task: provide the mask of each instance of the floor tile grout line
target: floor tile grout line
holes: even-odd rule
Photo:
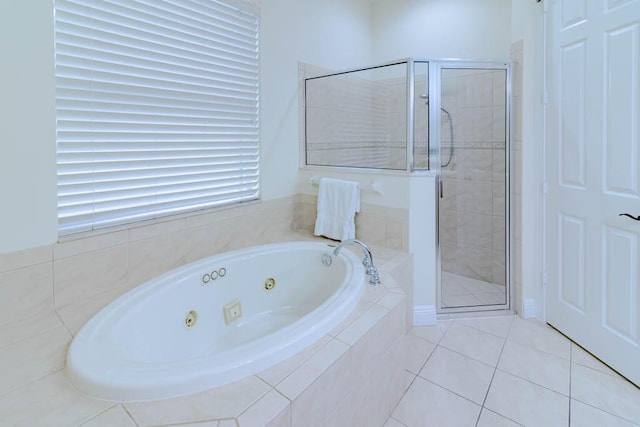
[[[495,365],[493,373],[485,394],[483,401],[481,405],[481,410],[476,421],[476,427],[479,423],[482,412],[485,408],[485,405],[496,373],[497,372],[499,363],[506,345],[508,335],[510,334],[513,323],[513,319],[509,326],[509,330],[507,331],[507,335],[504,339],[501,350]],[[502,416],[502,414],[498,414]],[[508,417],[504,417],[508,419]]]
[[[415,381],[419,376],[419,374],[418,374],[424,367],[432,356],[438,346],[437,343],[434,348],[430,353],[428,357],[426,358],[421,367],[418,371],[419,372],[415,374],[407,369],[405,369],[405,372],[409,372],[413,377],[411,381],[404,391],[401,397],[398,401],[394,407],[390,412],[390,418],[397,407],[404,398],[411,387]]]
[[[512,376],[516,378],[527,382],[541,388],[567,398],[569,399],[571,398],[570,396],[552,389],[546,386],[537,383],[521,376],[517,374],[509,372],[499,368],[495,368],[502,373]]]
[[[515,315],[511,315],[509,316],[498,316],[469,318],[467,319],[463,318],[454,320],[455,322],[481,332],[486,333],[499,338],[506,340],[512,324],[514,319],[515,319]],[[498,335],[494,333],[484,330],[472,325],[459,322],[462,321],[467,321],[487,319],[501,319],[499,318],[507,319],[511,319],[507,333],[507,335],[503,336]]]
[[[495,334],[478,328],[464,323],[461,323],[460,320],[467,320],[465,319],[458,319],[454,321],[454,322],[459,325],[469,329],[489,335],[498,338],[505,340],[508,338],[506,337],[500,336]]]
[[[404,370],[413,376],[413,377],[409,384],[403,392],[401,397],[398,401],[394,407],[390,412],[389,418],[393,417],[393,414],[397,408],[400,403],[405,397],[417,378],[419,377],[419,373],[424,367],[432,356],[439,344],[426,339],[416,335],[414,336],[435,345],[433,349],[425,360],[416,374],[415,374],[407,369]],[[438,342],[441,341],[444,336],[453,322],[450,322],[449,324],[438,340]]]
[[[433,355],[439,347],[443,349],[451,352],[471,360],[482,364],[486,366],[495,370],[497,367],[497,361],[495,366],[487,363],[483,361],[479,360],[455,350],[442,345],[437,345],[431,353],[423,365],[420,370],[416,375],[424,379],[428,379],[421,376],[420,373],[424,368]]]
[[[571,361],[570,358],[566,358],[558,355],[559,354],[552,353],[526,343],[519,341],[514,340],[507,337],[506,340],[538,351],[546,354],[554,356],[561,359]]]
[[[572,385],[573,363],[573,358],[574,346],[570,344],[570,349],[569,356],[570,354],[569,365],[569,387],[568,394],[569,392],[568,413],[568,426],[571,426],[572,404]]]
[[[483,407],[479,404],[464,396],[460,395],[460,394],[445,387],[431,380],[420,377],[421,380],[428,382],[446,391],[459,397],[476,406],[480,407],[481,410],[482,408]]]
[[[392,416],[388,416],[390,417],[386,420],[392,419],[403,426],[408,427],[407,424],[404,423],[400,421],[396,418]],[[386,426],[386,421],[385,424]]]
[[[468,358],[474,361],[482,363],[490,367],[496,368],[499,361],[499,356],[498,358],[495,365],[486,362],[470,356],[460,352],[460,351],[453,349],[450,348],[444,345],[438,345],[438,347],[441,347],[449,351],[451,351],[458,354]],[[504,342],[503,345],[504,347]]]
[[[637,425],[640,426],[636,421],[620,415],[601,408],[589,403],[579,399],[575,398],[572,398],[569,400],[579,402],[584,405],[601,412],[606,413],[606,414],[624,421],[631,424],[635,426]]]

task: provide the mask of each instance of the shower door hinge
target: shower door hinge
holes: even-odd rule
[[[549,105],[549,98],[548,91],[545,90],[543,93],[543,104],[547,105],[548,103]]]
[[[548,194],[548,185],[547,181],[543,181],[542,184],[542,190],[543,194]]]
[[[548,275],[547,277],[547,272],[545,269],[542,274],[542,278],[543,286],[547,287],[547,283]]]

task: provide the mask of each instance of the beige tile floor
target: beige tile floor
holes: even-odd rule
[[[408,375],[409,387],[384,427],[455,426],[499,427],[506,426],[551,427],[555,426],[598,427],[640,426],[640,390],[625,380],[582,349],[551,328],[534,320],[524,320],[514,316],[442,321],[435,326],[414,328],[410,334],[411,357]]]

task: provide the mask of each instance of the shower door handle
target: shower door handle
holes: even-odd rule
[[[640,221],[640,215],[639,215],[636,217],[628,213],[620,213],[619,216],[626,216],[636,221]]]

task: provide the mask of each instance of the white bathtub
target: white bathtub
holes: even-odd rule
[[[198,392],[226,384],[258,372],[287,358],[316,341],[340,323],[352,310],[360,298],[364,288],[364,272],[360,260],[349,251],[341,251],[338,257],[332,255],[333,248],[318,242],[295,242],[265,245],[221,254],[198,261],[164,274],[141,285],[115,300],[92,318],[75,337],[68,351],[66,372],[74,385],[80,390],[96,398],[117,401],[140,401],[167,398]],[[225,322],[224,308],[236,302],[241,304],[241,316],[229,323]],[[232,306],[228,311],[232,314],[239,310]]]

